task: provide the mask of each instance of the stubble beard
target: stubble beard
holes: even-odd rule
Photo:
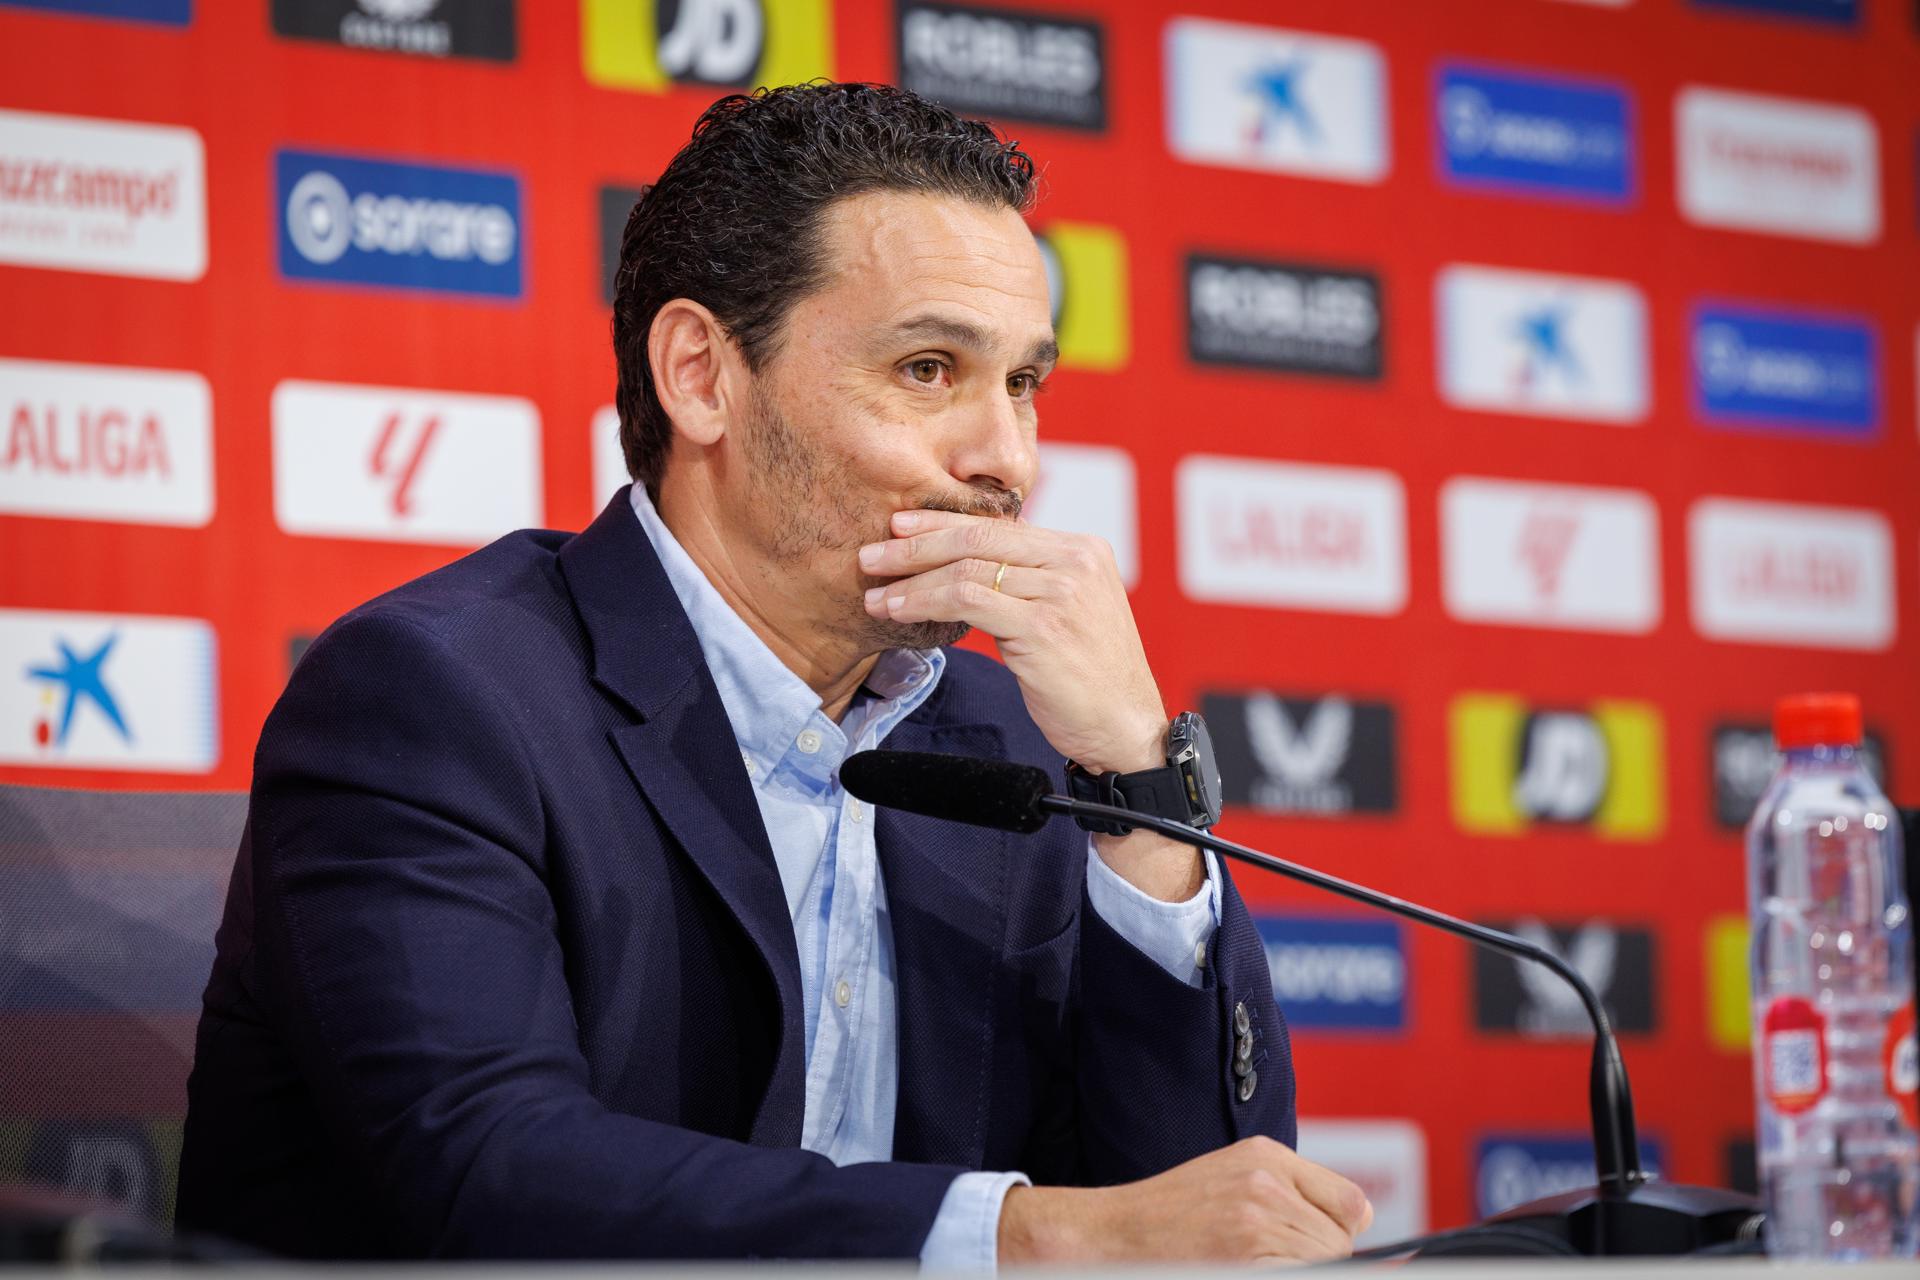
[[[804,572],[811,561],[840,557],[851,564],[860,546],[890,538],[890,512],[862,509],[844,487],[833,484],[831,463],[792,430],[756,384],[753,394],[754,411],[746,439],[751,475],[749,487],[757,521],[766,532],[769,557],[780,571]],[[834,610],[838,634],[865,655],[896,648],[927,650],[957,643],[972,630],[968,623],[940,621],[904,622],[875,618],[864,611],[863,585],[856,583],[843,608]],[[1010,519],[1020,515],[1021,496],[1003,490],[975,490],[961,495],[938,494],[925,497],[917,504],[926,509]]]

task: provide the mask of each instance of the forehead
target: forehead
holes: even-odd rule
[[[1008,348],[1024,348],[1051,336],[1048,281],[1043,260],[1030,230],[1018,211],[949,197],[878,191],[844,199],[828,210],[821,225],[827,284],[810,299],[811,309],[843,329],[884,328],[931,312],[975,326]]]

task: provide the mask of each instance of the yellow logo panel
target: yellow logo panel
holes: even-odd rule
[[[583,67],[588,80],[604,87],[662,93],[676,83],[745,88],[796,83],[832,74],[831,0],[680,0],[669,28],[662,30],[658,0],[582,0]]]
[[[1126,242],[1117,229],[1105,225],[1055,221],[1037,233],[1053,291],[1054,321],[1062,367],[1109,371],[1124,367],[1130,355],[1129,281]]]
[[[1707,1001],[1709,1038],[1716,1047],[1742,1054],[1749,1052],[1751,1044],[1751,1020],[1749,924],[1743,916],[1723,915],[1710,919],[1705,938],[1705,970],[1708,986]]]
[[[1665,826],[1663,722],[1656,706],[1637,700],[1600,700],[1582,708],[1535,708],[1513,694],[1469,693],[1453,700],[1449,720],[1453,810],[1456,822],[1466,832],[1491,835],[1517,835],[1541,825],[1582,825],[1609,839],[1654,839]]]

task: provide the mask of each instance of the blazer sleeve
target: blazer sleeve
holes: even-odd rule
[[[957,1169],[881,1162],[837,1168],[816,1153],[753,1146],[609,1111],[594,1098],[577,1036],[544,859],[542,799],[533,765],[500,697],[437,635],[405,617],[354,614],[313,645],[268,722],[256,760],[253,818],[255,969],[283,1036],[347,1158],[393,1215],[403,1244],[428,1257],[916,1257]]]
[[[1291,1146],[1296,1142],[1295,1085],[1287,1025],[1273,998],[1264,946],[1222,860],[1221,917],[1201,986],[1184,983],[1118,933],[1083,898],[1074,1026],[1078,1167],[1076,1180],[1100,1186],[1146,1177],[1248,1136],[1266,1135]],[[1244,1037],[1250,1047],[1245,1076],[1236,1072],[1237,1047]]]

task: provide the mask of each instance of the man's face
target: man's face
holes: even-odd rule
[[[861,574],[855,556],[860,545],[885,539],[893,512],[927,507],[1014,519],[1037,469],[1035,396],[1056,358],[1045,269],[1033,237],[1018,213],[948,198],[873,192],[829,208],[823,223],[827,284],[791,307],[777,352],[756,378],[750,420],[736,425],[743,484],[731,488],[740,505],[722,518],[753,544],[768,571],[823,604],[826,623],[871,652],[897,646],[925,648],[959,639],[964,623],[897,624],[871,618],[862,607],[863,591],[883,581]]]

